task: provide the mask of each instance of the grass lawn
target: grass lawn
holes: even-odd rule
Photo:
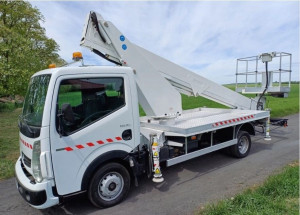
[[[0,167],[0,179],[9,178],[13,176],[14,174],[14,166],[16,161],[20,154],[19,149],[19,143],[18,130],[17,121],[18,117],[21,113],[21,108],[8,112],[0,112]]]
[[[271,110],[271,117],[280,117],[296,113],[300,112],[299,111],[299,84],[292,84],[291,88],[291,92],[290,92],[288,97],[286,98],[279,98],[268,96],[267,97],[267,108],[270,108]]]
[[[223,200],[215,204],[209,205],[205,208],[199,211],[197,214],[202,215],[242,215],[267,214],[265,215],[274,214],[280,214],[299,215],[299,162],[294,163],[289,165],[279,174],[271,176],[266,180],[262,186],[258,187],[251,188],[236,196],[234,198]]]

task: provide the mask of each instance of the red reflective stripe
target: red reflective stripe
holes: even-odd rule
[[[94,144],[90,142],[86,144],[91,147],[95,145]]]
[[[101,140],[98,140],[97,143],[99,144],[103,144],[105,143]]]
[[[74,150],[70,147],[66,147],[65,150],[67,151],[71,151]]]
[[[30,145],[30,149],[32,149],[32,145]]]
[[[107,142],[112,142],[114,141],[110,138],[109,138],[105,140],[107,140]]]
[[[82,145],[76,145],[77,148],[80,149],[84,148],[84,146]]]
[[[116,137],[115,139],[120,141],[121,140],[123,139],[120,137]]]
[[[227,120],[220,122],[214,123],[213,126],[214,127],[226,124],[228,124],[241,121],[243,120],[250,119],[255,117],[254,115],[250,115],[248,116],[242,117],[229,120]]]

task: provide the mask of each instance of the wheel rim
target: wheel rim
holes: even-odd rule
[[[245,154],[247,151],[249,147],[249,141],[247,137],[246,136],[242,136],[240,139],[238,149],[239,147],[239,151],[241,154]]]
[[[101,198],[106,201],[110,201],[115,199],[120,195],[122,191],[124,186],[124,182],[123,178],[119,173],[115,172],[110,172],[103,176],[100,181],[98,187],[98,193]]]

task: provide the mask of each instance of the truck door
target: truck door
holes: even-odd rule
[[[81,182],[84,172],[90,163],[96,158],[107,151],[120,150],[127,152],[132,151],[136,144],[136,139],[133,135],[134,128],[133,111],[130,94],[129,79],[126,74],[118,75],[110,75],[109,76],[101,75],[64,75],[59,77],[56,82],[53,100],[51,121],[50,136],[53,167],[58,194],[63,195],[81,190]]]

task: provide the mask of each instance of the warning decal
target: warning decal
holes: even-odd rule
[[[157,168],[156,167],[155,174],[160,174],[160,170]]]

